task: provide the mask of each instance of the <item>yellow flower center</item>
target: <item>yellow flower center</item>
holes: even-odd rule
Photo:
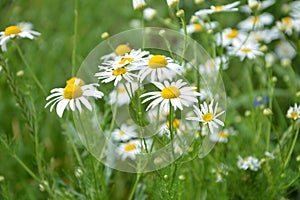
[[[216,6],[211,10],[214,12],[222,11],[223,10],[223,6]]]
[[[66,99],[75,99],[82,96],[83,92],[81,88],[81,86],[72,84],[67,84],[67,85],[64,89],[63,93],[63,97]]]
[[[291,112],[291,116],[293,119],[297,119],[299,116],[298,112],[293,112],[295,111]]]
[[[125,67],[122,67],[118,68],[114,70],[113,70],[112,74],[115,76],[118,76],[124,74],[128,71]]]
[[[246,53],[252,52],[251,51],[251,49],[249,48],[241,48],[241,52]]]
[[[133,62],[134,60],[134,58],[122,58],[120,62],[118,63],[122,65]]]
[[[178,119],[174,119],[173,122],[172,126],[174,127],[172,128],[178,129],[180,126],[180,120]],[[168,121],[167,124],[168,128],[170,128],[169,123]]]
[[[222,139],[227,138],[228,138],[229,134],[225,132],[221,131],[219,134],[219,138],[224,138]]]
[[[21,33],[23,31],[17,26],[10,26],[6,28],[4,32],[5,37],[6,36],[9,36],[15,34]]]
[[[148,62],[148,66],[151,68],[161,68],[166,67],[168,63],[164,56],[160,55],[156,55],[152,57],[151,57]]]
[[[131,151],[135,149],[136,149],[136,145],[133,143],[129,143],[125,145],[124,150],[127,152]]]
[[[286,25],[287,25],[291,24],[291,20],[292,21],[290,17],[284,17],[283,19],[282,17],[282,22]]]
[[[116,47],[118,48],[115,49],[115,53],[119,56],[123,56],[127,53],[130,53],[131,49],[128,45],[124,44],[122,44]]]
[[[250,20],[252,23],[256,23],[259,22],[260,19],[259,16],[252,16],[250,19]]]
[[[174,86],[169,86],[167,87],[166,87],[162,90],[161,95],[164,99],[169,99],[176,98],[180,96],[180,92],[179,89]]]
[[[238,35],[238,31],[236,29],[232,29],[229,33],[227,33],[226,37],[229,38],[234,39],[232,38],[236,38]]]
[[[74,85],[76,80],[80,80],[78,85],[77,83],[77,85],[81,86],[85,85],[85,82],[82,80],[78,78],[74,77],[73,77],[65,82],[67,83],[65,84],[70,85]]]
[[[203,29],[203,27],[199,24],[194,24],[195,33],[196,32],[201,32]]]
[[[125,134],[125,132],[121,130],[119,132],[119,136],[124,136]]]
[[[202,117],[205,122],[209,122],[212,121],[212,120],[214,116],[212,113],[206,113],[208,114],[204,114],[203,117]]]
[[[125,93],[126,91],[127,90],[123,87],[121,88],[119,88],[118,91],[119,95],[121,93]]]

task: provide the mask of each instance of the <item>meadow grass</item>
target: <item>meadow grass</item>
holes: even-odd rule
[[[34,40],[24,39],[9,41],[7,45],[7,52],[0,52],[0,100],[0,142],[0,199],[179,199],[300,199],[300,152],[298,135],[300,122],[297,116],[295,121],[287,117],[287,112],[290,107],[300,103],[299,50],[299,30],[294,30],[291,35],[285,34],[269,43],[261,41],[260,50],[264,47],[262,54],[253,59],[241,59],[235,55],[227,55],[227,49],[217,46],[214,35],[227,27],[234,27],[248,15],[240,12],[220,13],[205,18],[205,23],[216,20],[220,25],[215,29],[209,29],[189,34],[201,44],[212,58],[224,55],[229,59],[221,65],[229,64],[227,70],[220,69],[226,92],[227,100],[225,127],[228,131],[227,142],[218,142],[210,153],[201,160],[192,149],[198,149],[201,136],[192,145],[189,152],[169,166],[152,172],[135,174],[127,173],[112,169],[95,159],[81,142],[73,122],[71,111],[66,111],[61,119],[54,113],[44,108],[50,89],[61,87],[74,75],[89,52],[102,41],[101,34],[107,32],[112,35],[135,27],[134,23],[143,21],[145,26],[167,27],[179,31],[183,25],[188,25],[191,16],[198,10],[211,7],[210,5],[227,4],[222,1],[205,1],[197,6],[193,1],[183,0],[175,7],[170,9],[165,1],[153,0],[146,1],[147,5],[156,9],[158,17],[150,21],[142,20],[142,11],[133,9],[131,1],[110,1],[98,0],[82,1],[34,0],[22,1],[1,0],[0,5],[1,14],[0,23],[1,32],[6,27],[23,21],[32,23],[35,30],[42,34]],[[277,2],[263,11],[255,11],[254,16],[266,11],[271,13],[274,19],[267,27],[276,26],[276,22],[289,15],[287,8],[290,1]],[[295,51],[295,56],[290,59],[283,59],[275,53],[276,45],[282,40],[287,41]],[[246,169],[238,165],[239,157],[241,163],[256,157],[260,166],[250,166]],[[101,122],[108,130],[111,123],[111,113],[107,112]],[[265,58],[271,51],[276,59],[269,63]],[[184,10],[184,15],[175,16],[179,8]],[[97,104],[105,112],[107,104]],[[77,1],[77,24],[74,9]],[[74,22],[78,30],[74,36]],[[241,1],[241,5],[247,5],[247,1]]]

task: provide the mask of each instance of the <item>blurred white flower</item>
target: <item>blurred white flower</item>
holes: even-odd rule
[[[143,10],[143,15],[145,19],[145,20],[150,21],[157,15],[157,11],[155,9],[151,8],[147,8]]]
[[[292,60],[296,55],[297,54],[295,50],[288,41],[282,40],[278,42],[275,47],[275,52],[280,60],[287,59]]]
[[[245,158],[240,157],[242,156],[238,156],[238,160],[237,165],[239,169],[246,170],[259,171],[257,170],[261,168],[261,163],[257,158],[250,156],[249,156]]]
[[[263,26],[269,25],[273,22],[274,18],[270,13],[262,13],[262,14],[255,16],[251,16],[244,20],[238,23],[238,28],[244,30],[249,31],[253,29],[255,30],[259,30],[263,28],[265,27]]]
[[[293,31],[296,31],[298,34],[300,31],[300,19],[297,19],[297,20],[287,16],[287,17],[282,18],[281,20],[276,22],[276,25],[279,30],[287,34],[288,35],[292,35]]]
[[[122,141],[124,142],[129,140],[133,138],[138,136],[138,135],[136,131],[136,126],[134,125],[129,126],[126,124],[122,124],[121,127],[114,130],[113,129],[112,135],[115,141]]]
[[[196,12],[195,15],[201,16],[204,15],[216,13],[221,12],[229,12],[238,11],[238,8],[236,8],[240,3],[240,1],[237,1],[230,4],[222,5],[213,6],[213,5],[209,8],[211,9],[203,9]]]
[[[221,33],[217,33],[215,36],[217,44],[225,47],[231,45],[236,42],[236,40],[240,41],[244,41],[246,39],[247,35],[245,31],[229,28],[225,28]]]
[[[292,106],[290,107],[289,108],[287,112],[287,118],[291,119],[296,120],[300,118],[300,106],[299,106],[295,103],[293,108]]]
[[[41,35],[39,32],[35,31],[32,30],[32,24],[23,22],[20,23],[12,26],[6,27],[4,31],[0,32],[0,43],[2,51],[7,51],[7,49],[6,45],[9,40],[15,38],[26,38],[31,39],[31,40],[35,38],[35,36],[39,36]]]
[[[118,85],[109,95],[109,101],[111,105],[117,103],[118,106],[128,105],[133,94],[138,88],[138,84],[134,82],[131,83],[119,84]]]
[[[145,1],[143,0],[132,0],[132,2],[134,10],[139,10],[143,9],[146,5]]]
[[[248,40],[247,42],[239,44],[235,44],[234,47],[228,47],[228,51],[229,55],[231,55],[239,57],[242,62],[245,58],[247,58],[250,60],[254,59],[258,56],[264,55],[262,54],[264,53],[260,51],[260,47],[259,43],[258,43],[254,41]]]

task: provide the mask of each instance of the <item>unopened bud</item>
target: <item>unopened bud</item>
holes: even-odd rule
[[[199,5],[205,2],[205,0],[194,0],[194,3],[197,5]]]
[[[20,77],[24,75],[24,71],[23,70],[19,70],[16,74],[19,78]]]
[[[272,110],[270,108],[266,108],[263,110],[263,114],[266,116],[272,115]]]
[[[184,11],[185,10],[181,9],[176,12],[176,16],[180,18],[184,17]]]
[[[101,38],[103,39],[107,39],[109,37],[109,33],[107,32],[105,32],[101,34]]]

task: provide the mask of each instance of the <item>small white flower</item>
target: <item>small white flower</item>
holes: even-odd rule
[[[218,128],[218,126],[224,126],[224,122],[223,122],[219,119],[217,119],[219,116],[225,113],[225,111],[222,111],[217,114],[218,110],[218,104],[217,102],[214,108],[213,107],[214,101],[213,99],[209,105],[205,102],[204,103],[200,105],[201,110],[196,106],[194,104],[194,111],[196,115],[196,117],[188,117],[187,120],[190,120],[202,122],[204,125],[208,124],[209,129],[211,133],[215,133],[215,128]]]
[[[131,158],[129,159],[133,160],[135,159],[137,154],[141,153],[141,141],[137,140],[132,140],[125,143],[122,143],[118,146],[116,150],[119,155],[121,156],[121,160],[125,160],[127,158]]]
[[[144,63],[141,63],[140,68],[140,70],[138,76],[141,83],[149,74],[151,82],[152,81],[160,81],[168,79],[171,80],[176,74],[180,75],[181,74],[180,70],[183,68],[172,59],[168,57],[166,57],[162,55],[151,55],[148,59],[144,59]]]
[[[160,110],[162,110],[165,112],[169,112],[170,106],[174,106],[174,110],[178,109],[183,110],[183,106],[189,107],[192,104],[198,102],[196,96],[200,96],[200,93],[196,92],[193,91],[191,87],[187,86],[187,82],[183,82],[180,78],[180,80],[173,82],[164,81],[164,84],[157,82],[153,82],[153,83],[156,87],[160,89],[160,91],[150,92],[141,95],[141,97],[148,97],[141,102],[144,103],[150,100],[151,100],[151,102],[146,109],[146,111],[157,106],[158,105],[160,105]]]
[[[145,20],[150,21],[157,15],[157,11],[155,9],[151,8],[147,8],[143,10],[143,15],[145,19]]]
[[[290,107],[289,108],[287,112],[287,116],[286,114],[287,118],[289,118],[295,120],[299,119],[300,117],[300,105],[299,107],[296,103],[293,108],[292,106]]]
[[[191,24],[188,24],[186,27],[188,35],[189,34],[205,31],[203,30],[212,30],[216,28],[217,26],[218,28],[219,23],[215,21],[205,22],[203,20],[199,20],[195,23]],[[182,28],[181,30],[182,34],[184,31]]]
[[[300,19],[294,19],[288,16],[281,19],[281,20],[276,22],[276,25],[279,30],[286,33],[288,35],[292,35],[293,31],[300,32]]]
[[[134,10],[139,10],[143,9],[146,5],[145,1],[143,0],[132,0],[132,2]]]
[[[118,45],[115,49],[114,52],[108,54],[101,57],[101,60],[106,61],[110,60],[114,60],[117,56],[124,56],[125,54],[129,54],[131,52],[131,48],[126,44],[122,44]]]
[[[103,63],[103,65],[99,66],[98,67],[100,72],[99,72],[94,75],[103,82],[106,83],[113,81],[114,81],[114,85],[115,87],[118,83],[118,82],[124,79],[128,82],[132,82],[135,77],[136,79],[137,75],[132,72],[138,69],[136,68],[139,67],[143,61],[145,56],[150,52],[140,50],[132,50],[131,49],[129,53],[126,53],[122,56],[116,56],[113,60],[109,60]]]
[[[98,91],[96,87],[100,85],[96,84],[91,84],[85,85],[85,84],[81,79],[74,77],[67,81],[67,84],[65,88],[56,88],[51,90],[51,94],[45,99],[50,101],[45,105],[45,108],[51,104],[50,111],[51,112],[56,104],[57,104],[56,108],[57,116],[62,117],[64,110],[68,107],[74,112],[77,108],[80,113],[82,111],[82,107],[81,104],[83,104],[88,110],[92,110],[92,106],[91,105],[87,99],[87,97],[102,98],[104,94],[100,91]]]
[[[282,34],[276,27],[272,27],[271,29],[266,29],[255,31],[250,33],[250,37],[255,39],[258,42],[270,43],[271,41],[276,40],[281,38]]]
[[[244,5],[240,7],[240,10],[243,12],[250,14],[252,11],[252,9],[255,9],[259,11],[263,10],[271,6],[275,3],[275,0],[264,0],[260,1],[252,0],[248,0],[248,5]]]
[[[295,19],[300,19],[300,1],[293,1],[289,4],[290,10],[291,8],[290,16],[291,16]]]
[[[222,69],[224,70],[228,69],[228,58],[227,56],[223,56],[221,57],[217,57],[213,59],[208,59],[205,63],[204,65],[199,65],[199,70],[201,74],[213,74],[219,71],[219,70],[222,65]]]
[[[274,19],[273,15],[272,15],[269,13],[262,13],[261,15],[255,16],[251,16],[246,19],[242,21],[238,24],[238,28],[244,30],[249,31],[253,29],[254,27],[254,30],[258,30],[264,28],[265,25],[268,25],[272,23]]]
[[[138,88],[138,84],[134,82],[131,83],[119,84],[109,95],[110,98],[109,99],[110,104],[112,105],[116,103],[117,103],[118,106],[128,105],[133,94]]]
[[[4,31],[0,32],[0,43],[2,51],[7,51],[6,45],[9,40],[15,38],[26,38],[31,39],[31,40],[35,38],[35,36],[39,36],[42,35],[38,32],[31,30],[32,26],[30,23],[27,23],[23,22],[16,25],[7,27]]]
[[[240,41],[244,41],[246,39],[247,35],[244,31],[242,31],[235,29],[227,28],[223,30],[222,33],[217,33],[215,36],[217,44],[222,46],[224,47],[234,44],[232,43],[236,43],[236,40]]]
[[[115,129],[112,133],[112,135],[115,141],[122,141],[124,142],[129,140],[133,138],[138,136],[137,132],[136,131],[136,126],[133,125],[129,126],[125,124],[122,124],[120,128]]]
[[[260,51],[260,47],[258,42],[252,41],[249,40],[240,46],[239,44],[235,44],[234,47],[228,47],[228,53],[231,55],[239,57],[242,62],[246,57],[250,60],[254,59],[258,56],[264,55],[262,54],[264,53]]]
[[[237,164],[238,168],[245,170],[246,170],[250,169],[248,170],[256,171],[261,168],[261,163],[257,158],[250,156],[249,156],[245,158],[240,157],[242,156],[238,156],[238,160]]]
[[[275,52],[280,60],[287,59],[292,60],[296,55],[297,54],[295,50],[291,45],[290,43],[284,40],[282,40],[278,42],[275,47]]]
[[[240,1],[235,1],[237,2],[234,2],[230,4],[225,5],[211,6],[211,8],[209,9],[205,9],[197,11],[195,14],[196,15],[200,16],[210,14],[221,12],[229,12],[238,11],[238,8],[235,7],[240,4]]]

